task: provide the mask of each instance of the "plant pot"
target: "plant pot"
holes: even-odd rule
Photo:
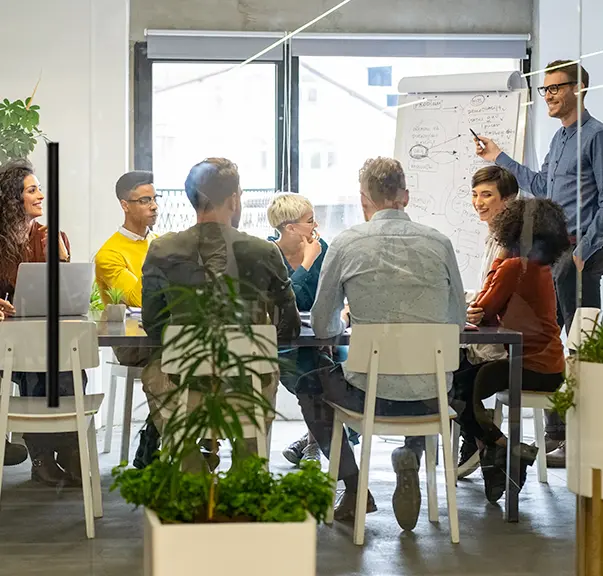
[[[163,524],[152,510],[145,509],[144,544],[144,576],[197,576],[201,574],[219,574],[223,576],[234,576],[262,574],[262,576],[316,576],[316,520],[309,514],[306,521],[298,523],[244,523],[200,524]]]
[[[104,315],[103,313],[104,319],[108,322],[124,322],[126,314],[126,304],[113,305],[115,304],[110,304],[105,306]]]
[[[603,406],[603,364],[584,362],[576,362],[573,368],[577,384],[574,395],[575,408],[571,408],[567,413],[566,444],[567,479],[568,488],[576,494],[592,498],[592,469],[603,470],[603,419],[601,415],[601,406]]]

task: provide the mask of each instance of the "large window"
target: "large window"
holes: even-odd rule
[[[262,235],[271,232],[261,210],[276,188],[277,131],[276,126],[276,67],[274,63],[262,62],[243,67],[230,63],[192,63],[167,62],[153,64],[153,167],[156,185],[163,195],[159,231],[184,229],[194,223],[194,214],[182,191],[185,179],[191,166],[207,157],[227,157],[239,166],[242,186],[246,191],[243,197],[248,209],[241,224],[250,232]]]
[[[517,70],[520,61],[511,59],[391,58],[332,57],[299,57],[300,102],[299,107],[299,192],[307,196],[314,204],[323,237],[329,240],[346,228],[361,221],[358,191],[358,170],[367,158],[378,156],[392,156],[394,152],[398,96],[397,84],[403,77]]]

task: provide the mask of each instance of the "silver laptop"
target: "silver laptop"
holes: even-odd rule
[[[94,274],[94,263],[59,263],[60,290],[59,295],[59,316],[79,316],[88,314],[90,303],[90,298]],[[47,263],[23,263],[19,266],[13,302],[18,317],[46,317],[48,312],[47,291]]]

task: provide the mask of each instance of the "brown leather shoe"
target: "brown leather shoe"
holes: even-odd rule
[[[334,510],[334,519],[342,522],[354,520],[355,516],[356,498],[358,493],[345,490],[337,504]],[[366,513],[369,514],[377,511],[377,507],[372,495],[369,490],[368,495]]]
[[[68,483],[69,486],[78,487],[82,487],[81,465],[80,461],[79,450],[75,449],[69,450],[62,450],[57,453],[57,463],[64,471],[67,477]]]
[[[50,486],[65,486],[68,482],[68,477],[49,454],[32,460],[32,468],[31,477],[32,481],[44,484]]]

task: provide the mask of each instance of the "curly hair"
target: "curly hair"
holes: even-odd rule
[[[504,210],[496,216],[492,224],[491,231],[495,240],[513,256],[521,256],[538,262],[544,265],[553,265],[570,246],[569,237],[565,215],[561,207],[553,201],[546,199],[527,199],[521,198],[509,202]]]
[[[359,180],[361,184],[366,187],[373,201],[396,200],[399,192],[406,189],[406,181],[403,169],[399,161],[395,159],[383,157],[367,160],[359,172]]]
[[[0,280],[8,281],[13,280],[19,265],[24,259],[28,246],[28,231],[27,220],[24,208],[23,197],[24,180],[27,176],[35,174],[30,162],[24,159],[9,161],[0,167]]]

